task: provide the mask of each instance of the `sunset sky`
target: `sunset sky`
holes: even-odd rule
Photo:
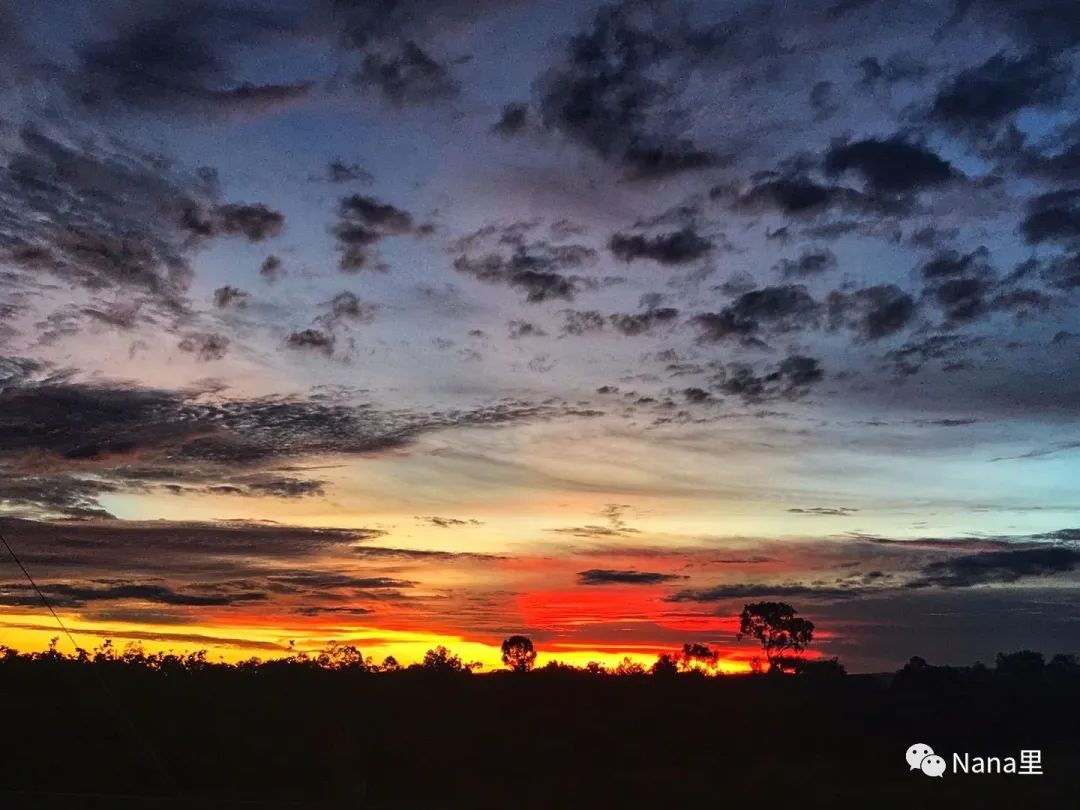
[[[1080,317],[1080,5],[1070,0],[808,0],[796,3],[524,0],[16,1],[0,4],[0,528],[81,643],[141,641],[152,649],[207,649],[230,660],[341,641],[410,663],[436,644],[497,668],[499,641],[514,632],[531,636],[545,661],[644,660],[693,640],[720,646],[727,670],[743,668],[755,649],[734,639],[736,615],[748,600],[787,600],[819,626],[814,649],[860,672],[894,667],[916,654],[941,664],[991,660],[1000,649],[1080,649]],[[59,631],[10,559],[0,560],[0,645],[40,649]]]

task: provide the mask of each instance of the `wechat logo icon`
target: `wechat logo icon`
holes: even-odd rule
[[[905,755],[910,770],[920,770],[926,775],[932,777],[942,777],[946,767],[946,763],[943,757],[935,755],[932,748],[928,745],[921,743],[916,743],[908,748]]]

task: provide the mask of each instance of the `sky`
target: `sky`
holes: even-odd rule
[[[528,634],[546,662],[649,660],[688,641],[717,645],[726,670],[744,669],[756,650],[735,640],[738,613],[747,601],[785,600],[818,625],[813,649],[860,672],[894,668],[913,656],[960,665],[1024,646],[1050,653],[1080,650],[1075,604],[1080,584],[1080,117],[1080,7],[1069,0],[808,0],[804,2],[333,0],[14,3],[0,4],[0,528],[81,644],[141,642],[151,649],[206,650],[230,660],[345,642],[410,663],[437,643],[493,668],[505,636]],[[0,563],[0,644],[40,650],[58,629],[11,561]]]

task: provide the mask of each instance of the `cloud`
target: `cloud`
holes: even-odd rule
[[[260,266],[260,273],[263,278],[271,282],[275,281],[282,277],[285,273],[282,259],[275,255],[269,255],[264,260]]]
[[[932,103],[930,114],[931,119],[951,128],[979,132],[995,126],[1025,107],[1055,104],[1062,99],[1067,89],[1067,71],[1051,59],[1046,52],[1037,52],[1022,56],[1010,58],[1001,52],[980,65],[964,71],[946,83],[938,92]]]
[[[337,294],[324,305],[328,311],[320,318],[328,324],[334,324],[340,321],[351,321],[357,323],[369,323],[374,320],[379,309],[378,305],[366,302],[362,300],[352,292],[346,290]]]
[[[366,184],[374,181],[372,174],[356,163],[347,163],[340,159],[332,159],[327,163],[325,179],[331,183],[342,183],[357,182]]]
[[[830,329],[848,328],[856,332],[858,339],[865,341],[876,341],[902,331],[911,324],[917,313],[917,305],[913,297],[893,284],[882,284],[850,292],[832,291],[826,299],[827,316]]]
[[[247,592],[224,594],[190,592],[179,592],[163,585],[130,583],[120,581],[100,584],[72,585],[65,583],[39,583],[39,587],[54,607],[79,607],[91,602],[137,601],[177,606],[202,607],[220,607],[266,601],[267,594],[259,592]],[[0,604],[24,606],[37,606],[41,602],[35,591],[20,583],[0,584]]]
[[[381,240],[390,237],[410,234],[423,235],[429,231],[428,226],[416,226],[411,213],[367,195],[354,194],[340,200],[338,210],[338,221],[330,228],[338,243],[341,254],[339,265],[343,271],[354,272],[372,267],[368,250]]]
[[[0,500],[11,506],[57,514],[102,514],[96,496],[117,491],[146,491],[172,485],[204,487],[219,485],[239,488],[238,494],[284,496],[318,494],[322,481],[305,483],[274,474],[259,479],[249,475],[268,472],[282,460],[323,455],[368,454],[406,446],[424,432],[458,426],[481,427],[588,412],[552,401],[540,405],[516,400],[503,400],[481,407],[428,412],[382,411],[367,404],[330,396],[314,399],[279,397],[229,399],[207,390],[171,391],[120,384],[76,382],[35,361],[15,361],[0,367],[7,370],[0,391]],[[294,347],[324,352],[327,335],[295,333]]]
[[[652,585],[684,579],[686,578],[680,575],[629,570],[591,569],[576,573],[578,582],[582,585]]]
[[[76,145],[36,127],[25,126],[4,150],[7,164],[0,169],[0,198],[5,212],[0,221],[0,250],[13,266],[32,281],[47,273],[64,283],[94,291],[123,289],[173,311],[183,309],[183,296],[193,275],[189,261],[193,236],[182,220],[185,209],[211,204],[218,191],[210,173],[187,174],[172,169],[151,156],[114,143],[104,145],[82,140]]]
[[[563,310],[564,322],[562,334],[578,336],[594,332],[599,332],[604,330],[606,323],[604,316],[597,310]]]
[[[77,66],[64,77],[67,90],[76,101],[90,108],[124,107],[169,113],[198,114],[260,113],[306,100],[315,86],[310,80],[256,84],[236,80],[228,57],[241,48],[266,44],[288,32],[284,20],[266,12],[250,10],[246,13],[205,2],[182,2],[157,15],[137,15],[111,38],[79,45]]]
[[[858,588],[808,585],[796,583],[776,584],[754,583],[736,583],[720,585],[709,588],[696,588],[680,590],[664,599],[669,602],[717,602],[736,599],[758,599],[772,597],[823,599],[848,599],[860,595]]]
[[[827,185],[802,175],[771,177],[751,187],[734,201],[735,210],[747,213],[759,213],[765,211],[777,211],[788,216],[804,218],[815,217],[830,210],[860,211],[872,208],[877,204],[855,189],[833,185]],[[722,189],[714,188],[710,195],[716,200],[723,196]]]
[[[834,516],[845,517],[859,512],[858,509],[847,507],[807,507],[803,508],[788,508],[788,513],[816,516]]]
[[[474,233],[459,241],[455,247],[458,253],[453,263],[454,269],[485,283],[505,285],[522,291],[526,303],[534,304],[554,300],[572,301],[581,289],[594,285],[596,281],[576,275],[568,275],[567,271],[579,270],[595,261],[596,251],[589,247],[578,244],[560,244],[538,239],[528,240],[527,232],[531,227],[512,226],[504,229],[488,227]]]
[[[995,272],[989,264],[989,252],[983,246],[967,254],[961,254],[954,251],[946,251],[938,254],[922,265],[919,273],[926,283],[923,293],[941,309],[948,323],[956,323],[974,320],[986,314],[991,305],[990,298],[996,286]]]
[[[821,307],[810,295],[804,285],[779,285],[753,290],[742,294],[719,312],[699,314],[691,320],[699,331],[699,339],[705,342],[717,342],[731,338],[750,339],[765,329],[780,333],[810,328],[817,324]]]
[[[673,324],[677,319],[680,313],[677,309],[670,307],[647,308],[644,312],[633,314],[614,314],[609,316],[609,321],[614,330],[626,336],[635,336],[651,333],[655,327],[665,324]]]
[[[613,255],[622,261],[629,262],[643,258],[650,259],[664,265],[678,265],[693,262],[708,256],[714,246],[712,241],[700,235],[692,228],[688,226],[677,231],[650,237],[639,234],[632,234],[615,233],[609,241],[608,246]]]
[[[192,354],[201,362],[210,362],[220,360],[227,354],[230,342],[227,338],[221,335],[212,333],[197,333],[184,336],[177,346],[181,351]]]
[[[320,330],[310,328],[291,333],[286,340],[286,345],[294,349],[319,352],[329,357],[333,354],[336,339],[331,335]]]
[[[716,153],[698,146],[674,125],[679,119],[673,83],[655,78],[658,72],[684,77],[695,69],[707,53],[713,36],[711,30],[695,28],[685,20],[685,8],[625,2],[602,6],[596,13],[589,29],[572,37],[564,60],[538,80],[540,116],[545,126],[560,132],[635,178],[653,178],[714,167],[724,161]]]
[[[416,520],[431,526],[439,528],[449,528],[467,526],[476,526],[483,524],[475,519],[465,519],[436,516],[417,516]]]
[[[869,139],[833,146],[825,156],[825,170],[832,175],[854,172],[861,176],[872,193],[880,195],[903,194],[943,184],[956,177],[957,173],[949,163],[924,146],[908,142],[898,135],[888,139]]]
[[[777,264],[775,269],[785,278],[803,278],[815,276],[835,269],[838,264],[835,254],[827,250],[806,250],[796,259],[783,259]]]
[[[399,105],[428,102],[436,99],[453,97],[461,90],[446,67],[435,59],[415,42],[410,40],[394,46],[390,49],[366,54],[361,67],[354,75],[353,80],[358,86],[375,88],[389,103]]]
[[[720,370],[711,383],[713,389],[730,396],[738,396],[749,402],[758,402],[771,398],[795,398],[804,393],[806,388],[824,379],[824,373],[817,359],[800,355],[791,355],[761,375],[756,374],[752,366],[742,363],[732,363]]]
[[[908,583],[908,587],[925,587],[931,585],[950,588],[999,583],[1009,583],[1028,578],[1044,578],[1074,571],[1080,564],[1080,550],[1062,547],[1046,547],[999,551],[984,551],[930,563],[922,570],[922,576]]]
[[[230,285],[225,285],[215,290],[213,295],[214,305],[219,308],[223,309],[232,308],[242,309],[246,307],[250,295],[245,291]]]
[[[528,125],[528,105],[523,103],[507,103],[503,108],[499,119],[492,128],[493,132],[504,137],[514,137],[524,132]]]
[[[284,224],[284,216],[263,204],[231,204],[218,205],[214,211],[219,220],[221,232],[230,235],[242,235],[252,242],[258,242],[280,233]]]
[[[1028,202],[1027,215],[1021,224],[1020,231],[1028,243],[1055,242],[1071,245],[1080,243],[1080,189],[1066,189],[1039,195]]]
[[[516,340],[527,337],[544,337],[547,333],[539,326],[533,323],[521,320],[512,320],[507,323],[508,331],[508,337],[512,340]]]

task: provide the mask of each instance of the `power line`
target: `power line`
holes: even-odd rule
[[[0,540],[10,556],[26,578],[41,601],[49,611],[65,635],[77,653],[80,649],[73,636],[64,623],[20,559],[1,532],[0,533]]]
[[[113,706],[114,713],[124,718],[130,734],[146,751],[169,788],[175,785],[170,772],[147,735],[142,733],[130,715],[122,711],[115,694],[110,690],[95,667],[89,665],[99,686]],[[74,637],[1,531],[0,542],[25,577],[40,600],[48,610],[77,653],[84,649],[79,646]]]

